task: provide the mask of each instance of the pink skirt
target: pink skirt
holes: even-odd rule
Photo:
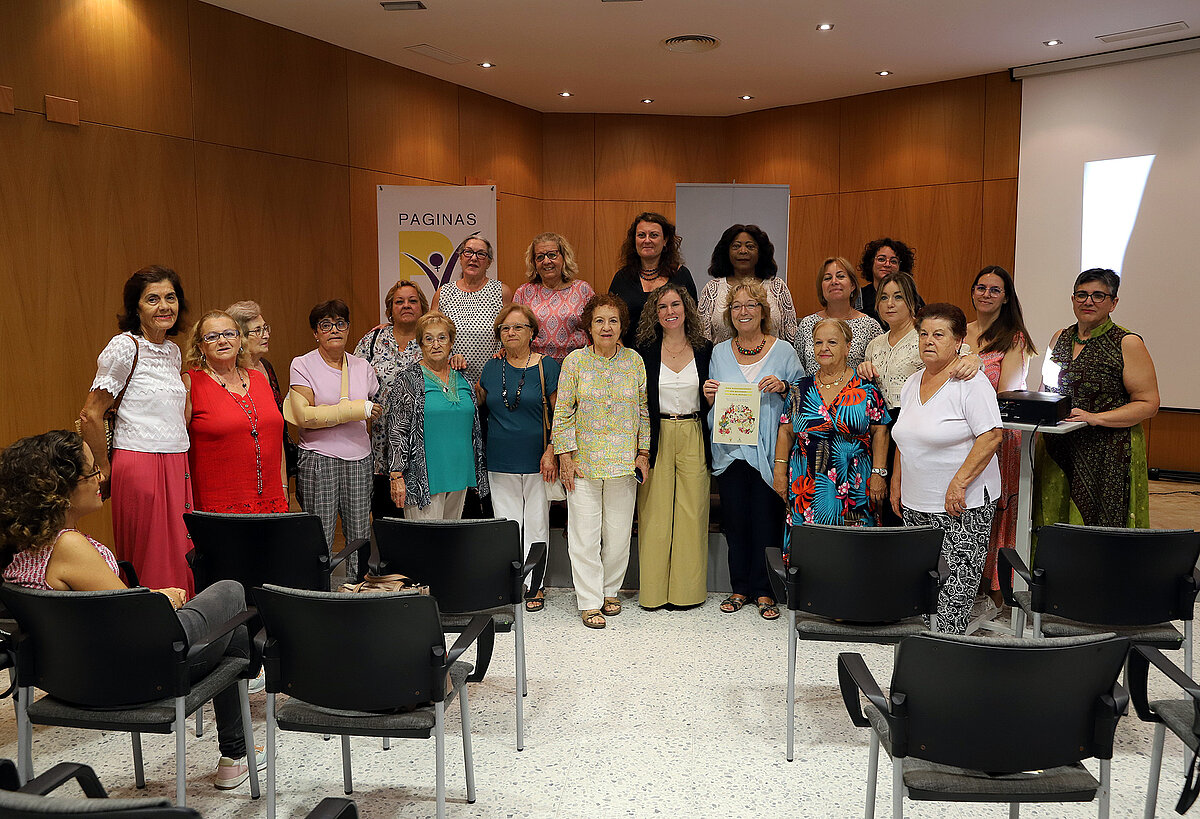
[[[111,492],[115,552],[118,559],[131,561],[142,585],[151,588],[184,588],[189,599],[194,595],[194,580],[185,558],[192,547],[182,516],[193,507],[187,453],[148,453],[125,450],[113,450]]]

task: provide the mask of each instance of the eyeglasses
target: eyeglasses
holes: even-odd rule
[[[551,252],[539,253],[534,256],[534,261],[540,263],[541,261],[548,260],[553,261],[557,260],[560,256],[559,252],[555,251],[549,251]]]
[[[1114,298],[1111,294],[1098,291],[1093,291],[1089,292],[1080,290],[1081,291],[1075,291],[1072,295],[1073,300],[1077,303],[1082,304],[1090,300],[1093,304],[1102,305],[1109,299]]]
[[[490,259],[491,257],[490,251],[485,249],[481,250],[464,249],[460,252],[460,256],[464,258],[486,258]]]
[[[979,295],[987,295],[989,294],[994,297],[1000,297],[1004,295],[1003,289],[999,287],[990,287],[982,284],[978,284],[973,287],[973,292]]]
[[[98,466],[93,471],[80,475],[79,478],[80,482],[89,480],[93,478],[97,477],[101,475],[102,471]]]
[[[318,331],[325,333],[331,332],[335,329],[339,331],[343,331],[347,330],[349,326],[349,322],[340,318],[335,321],[329,319],[325,319],[319,322],[317,326]]]
[[[893,266],[898,267],[900,263],[899,258],[894,256],[890,257],[879,255],[874,258],[875,263],[884,266],[892,267]]]
[[[217,331],[207,333],[201,336],[201,340],[206,343],[213,343],[217,342],[221,339],[232,341],[239,337],[238,331],[234,330]]]
[[[269,336],[271,332],[271,327],[269,324],[265,324],[260,327],[251,329],[247,331],[247,336]]]
[[[729,306],[731,311],[737,311],[752,310],[760,308],[761,304],[757,302],[749,302],[747,303],[733,303]]]
[[[530,330],[532,325],[526,324],[504,324],[499,327],[500,332],[504,333],[512,331]]]

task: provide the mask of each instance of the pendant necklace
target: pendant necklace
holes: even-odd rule
[[[821,380],[819,370],[816,376],[817,382],[822,386],[828,388],[840,385],[846,377],[849,368],[843,370],[838,379],[827,383]]]
[[[221,376],[211,369],[209,371],[235,402],[245,415],[250,425],[250,434],[254,442],[257,485],[257,494],[262,497],[263,491],[262,456],[261,447],[257,426],[259,419],[256,406],[250,393],[246,380],[242,378],[240,368],[235,367],[235,372],[238,376],[242,387],[245,392],[244,397],[249,404],[248,408],[239,395],[234,395]]]
[[[422,367],[424,371],[438,381],[438,385],[443,392],[448,402],[456,405],[460,399],[458,391],[457,382],[454,378],[454,372],[450,371],[446,382],[442,383],[440,377],[426,365],[422,363]]]
[[[516,410],[519,405],[521,392],[532,355],[532,350],[528,355],[516,389],[516,397],[513,404],[509,405],[508,401],[507,382],[507,371],[510,366],[506,355],[502,369],[502,393],[501,391],[502,402],[507,410],[511,412]]]

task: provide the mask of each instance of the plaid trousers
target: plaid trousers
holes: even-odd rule
[[[297,483],[303,509],[318,516],[321,520],[329,550],[332,555],[336,516],[341,515],[343,534],[347,543],[370,536],[370,521],[372,478],[372,461],[369,455],[357,461],[349,461],[322,455],[310,450],[301,449],[299,453]],[[352,555],[347,562],[347,577],[358,577],[359,571],[357,555]]]

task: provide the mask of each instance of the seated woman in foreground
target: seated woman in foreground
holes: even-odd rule
[[[0,452],[0,562],[5,582],[36,589],[67,591],[94,591],[126,588],[117,573],[117,564],[111,550],[76,529],[81,518],[103,507],[99,487],[101,473],[89,448],[76,432],[53,431],[22,439]],[[201,640],[208,631],[245,611],[243,588],[236,581],[218,581],[188,602],[182,588],[158,589],[175,607],[189,644]],[[230,790],[249,778],[237,687],[232,685],[214,697],[220,756],[215,787]],[[225,656],[248,657],[249,646],[246,628],[242,626],[192,662],[192,680],[205,676]],[[258,752],[260,769],[265,765],[265,756]]]

